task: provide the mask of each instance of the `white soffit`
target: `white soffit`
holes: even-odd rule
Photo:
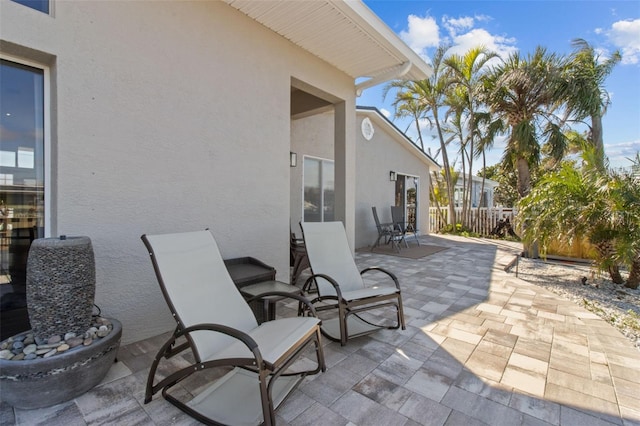
[[[226,3],[307,51],[334,66],[355,79],[360,78],[376,79],[376,84],[395,78],[414,80],[427,79],[433,70],[360,0],[280,0],[224,0]],[[365,81],[361,85],[372,86]]]

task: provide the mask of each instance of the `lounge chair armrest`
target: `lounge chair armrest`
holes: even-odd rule
[[[262,357],[258,348],[257,342],[247,334],[237,329],[219,324],[203,323],[205,324],[198,324],[186,328],[180,331],[176,336],[177,337],[188,334],[194,331],[210,331],[219,332],[225,334],[243,342],[254,354],[256,357],[256,361],[262,362]]]
[[[317,278],[321,278],[324,279],[330,283],[334,288],[336,292],[338,299],[342,299],[342,293],[339,285],[333,278],[328,275],[324,274],[313,274],[306,280],[303,286],[303,290],[308,287],[308,285]]]
[[[271,291],[256,295],[250,298],[246,299],[247,303],[264,298],[270,296],[278,296],[284,298],[289,298],[297,300],[307,306],[313,317],[317,317],[315,309],[309,300],[305,297],[301,295],[293,293],[282,292],[276,291]]]
[[[155,377],[155,373],[161,360],[168,351],[170,351],[177,338],[185,336],[194,331],[212,331],[222,333],[239,340],[243,342],[253,354],[254,358],[252,364],[259,367],[264,364],[262,356],[259,350],[257,342],[247,334],[239,330],[220,324],[196,324],[196,325],[182,329],[173,334],[169,340],[161,347],[152,363],[148,377],[145,395],[145,403],[151,401],[152,395],[169,384],[174,382],[198,370],[198,368],[189,367],[180,370],[163,379],[158,383],[154,385],[153,381]],[[219,364],[219,361],[208,362],[204,362],[196,356],[195,364],[201,369]]]
[[[360,272],[361,275],[363,275],[367,272],[372,271],[378,271],[383,273],[387,275],[393,280],[395,284],[397,289],[400,290],[399,280],[398,279],[395,274],[383,268],[379,267],[368,267]]]

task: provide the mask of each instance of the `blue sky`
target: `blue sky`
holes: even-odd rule
[[[621,50],[623,59],[606,80],[605,86],[611,97],[611,104],[603,120],[605,151],[613,167],[626,167],[632,164],[627,158],[633,158],[640,149],[640,1],[556,1],[482,0],[470,1],[364,0],[365,4],[375,13],[414,50],[428,60],[438,45],[445,43],[452,44],[455,53],[464,54],[469,48],[481,44],[504,56],[516,50],[526,55],[540,45],[557,54],[568,54],[572,51],[571,40],[578,38],[585,39],[605,57],[612,51]],[[357,105],[377,107],[401,129],[406,129],[409,123],[393,118],[393,92],[383,99],[383,84],[366,90],[357,100]],[[495,147],[488,157],[488,165],[499,163],[505,140],[495,140]],[[427,145],[435,155],[439,144],[426,138]],[[410,128],[406,133],[413,139],[417,133]]]

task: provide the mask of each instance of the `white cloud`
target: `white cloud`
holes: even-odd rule
[[[459,32],[457,31],[473,28],[474,24],[474,18],[470,17],[450,18],[445,15],[442,20],[444,27],[448,30],[450,35],[453,36]]]
[[[387,118],[390,118],[392,114],[388,110],[384,108],[380,108],[380,112]]]
[[[400,38],[404,41],[417,53],[422,56],[426,56],[426,49],[432,47],[437,47],[440,43],[439,28],[434,18],[428,16],[424,17],[420,17],[415,15],[408,15],[408,30],[400,32]]]
[[[453,46],[450,50],[450,53],[454,53],[459,55],[463,55],[472,48],[482,46],[504,58],[513,52],[519,50],[515,46],[516,39],[491,34],[484,29],[477,28],[456,36],[452,38]]]
[[[605,152],[609,160],[611,166],[616,168],[619,167],[630,167],[633,163],[628,159],[634,159],[639,151],[640,153],[640,140],[627,142],[615,144],[605,144]]]
[[[485,15],[469,16],[463,16],[455,18],[443,16],[441,20],[442,28],[447,34],[440,35],[441,28],[433,17],[429,16],[421,17],[414,15],[408,15],[408,30],[400,32],[400,37],[417,53],[430,62],[427,49],[438,47],[441,43],[451,44],[453,48],[448,52],[463,55],[470,49],[481,45],[494,52],[504,58],[513,52],[517,51],[515,38],[492,34],[482,28],[475,28],[478,23],[491,21],[491,17]]]
[[[640,63],[640,19],[636,19],[634,20],[625,20],[615,22],[609,30],[603,31],[615,47],[621,50],[623,58],[622,61],[623,64],[636,64]]]

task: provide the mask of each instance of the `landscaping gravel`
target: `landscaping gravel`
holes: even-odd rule
[[[608,274],[598,271],[589,265],[576,263],[537,260],[520,258],[517,264],[512,267],[510,272],[517,273],[518,278],[545,288],[572,301],[603,318],[615,327],[632,342],[640,351],[640,289],[630,289],[612,282]],[[627,275],[623,270],[621,275],[626,279]]]

